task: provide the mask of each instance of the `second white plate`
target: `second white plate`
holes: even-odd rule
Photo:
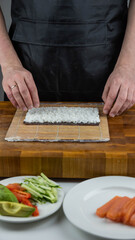
[[[65,197],[63,205],[64,212],[69,221],[79,228],[91,234],[101,237],[109,239],[135,239],[135,227],[128,226],[121,223],[116,223],[104,218],[100,218],[95,214],[97,209],[116,195],[121,196],[135,197],[135,178],[116,176],[108,176],[104,177],[95,178],[88,180],[82,182],[78,184],[69,191]]]

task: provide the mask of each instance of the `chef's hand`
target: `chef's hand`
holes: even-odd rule
[[[3,75],[3,80],[2,82],[3,88],[9,99],[14,106],[23,110],[23,111],[27,111],[27,110],[32,108],[33,107],[39,107],[39,101],[38,92],[34,81],[31,73],[22,66],[18,66],[14,67],[15,66],[11,67],[8,67],[2,71]]]
[[[103,111],[105,114],[109,114],[109,116],[113,117],[121,114],[126,110],[132,107],[135,103],[135,72],[134,72],[129,69],[125,67],[117,66],[112,73],[108,79],[103,92],[102,98],[105,104],[104,107]]]

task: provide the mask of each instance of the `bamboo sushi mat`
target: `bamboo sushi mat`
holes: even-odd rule
[[[52,142],[63,142],[61,141],[68,142],[106,142],[110,140],[107,117],[102,112],[103,108],[103,104],[101,103],[42,103],[41,106],[44,107],[55,106],[60,107],[64,106],[69,107],[96,107],[99,109],[100,123],[98,126],[78,125],[27,125],[23,123],[26,114],[27,113],[17,109],[6,135],[5,140],[10,141],[31,141]]]

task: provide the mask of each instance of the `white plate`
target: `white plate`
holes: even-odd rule
[[[64,192],[63,190],[59,188],[58,191],[58,201],[55,203],[45,202],[47,203],[40,205],[41,204],[37,204],[39,211],[39,216],[35,217],[27,217],[25,218],[19,217],[1,216],[0,214],[0,219],[1,221],[10,222],[19,223],[32,222],[37,221],[41,219],[45,218],[49,216],[55,212],[61,207],[63,200],[64,196]],[[27,177],[34,177],[32,176],[17,176],[19,177],[14,177],[5,179],[1,181],[0,180],[0,184],[6,185],[12,183],[19,183],[23,182],[24,178]]]
[[[135,178],[116,176],[105,176],[107,177],[102,177],[90,179],[82,182],[78,184],[69,191],[65,197],[63,204],[63,209],[66,216],[70,222],[79,228],[87,232],[97,236],[109,239],[135,239],[135,227],[128,226],[121,223],[116,223],[107,219],[98,217],[95,213],[97,208],[98,208],[115,196],[117,195],[122,196],[135,197]]]

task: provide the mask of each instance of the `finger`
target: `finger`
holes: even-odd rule
[[[27,111],[27,108],[20,94],[18,86],[15,87],[11,90],[14,97],[19,107],[20,108],[24,111]]]
[[[106,84],[103,92],[102,97],[102,98],[105,103],[108,95],[108,93],[110,88],[108,84]]]
[[[28,74],[30,75],[25,77],[25,81],[31,95],[32,100],[34,107],[39,107],[40,105],[40,101],[39,100],[37,88],[33,79],[32,75],[30,74]]]
[[[128,109],[129,109],[134,106],[135,102],[135,92],[134,90],[132,102],[131,103],[128,107]]]
[[[121,108],[125,103],[127,98],[127,94],[128,90],[126,89],[124,88],[126,87],[121,86],[118,96],[114,105],[109,114],[109,116],[113,117],[116,116]]]
[[[119,116],[121,114],[128,109],[129,109],[130,106],[133,100],[133,96],[134,92],[133,88],[129,88],[131,89],[128,89],[127,98],[125,102],[119,111],[118,114]]]
[[[131,104],[130,105],[128,108],[128,109],[132,108],[135,104],[135,102]]]
[[[25,82],[26,81],[16,81],[17,85],[19,89],[19,91],[24,102],[27,108],[29,109],[33,108],[33,104],[30,93]]]
[[[120,86],[119,84],[115,85],[117,84],[113,84],[110,88],[108,94],[107,99],[104,106],[103,112],[106,114],[108,114],[109,113],[116,98],[118,94]]]
[[[8,98],[15,108],[19,108],[19,107],[12,93],[10,88],[7,86],[6,91],[5,91]]]

